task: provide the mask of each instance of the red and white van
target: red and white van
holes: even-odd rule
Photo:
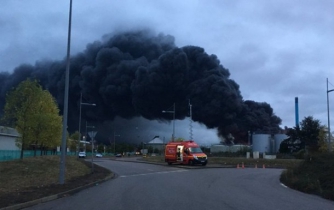
[[[196,164],[200,164],[204,166],[208,163],[207,156],[205,153],[204,154],[198,144],[197,145],[194,141],[190,140],[191,141],[175,142],[170,142],[166,145],[165,150],[165,160],[169,165],[173,163],[187,164],[192,165]]]

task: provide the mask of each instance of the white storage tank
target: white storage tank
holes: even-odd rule
[[[271,151],[271,143],[270,145],[271,139],[271,135],[269,134],[253,134],[252,137],[253,147],[253,151],[257,151],[261,153],[265,153],[263,152],[270,153]]]
[[[282,142],[283,141],[288,138],[290,138],[285,134],[276,134],[274,135],[275,145],[275,152],[279,152],[280,145]]]

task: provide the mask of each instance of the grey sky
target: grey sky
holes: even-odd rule
[[[102,0],[93,1],[87,0],[73,0],[72,45],[72,55],[84,50],[87,44],[101,39],[103,35],[120,31],[144,28],[152,29],[157,33],[169,34],[175,37],[177,46],[193,45],[203,47],[208,54],[215,54],[225,68],[229,69],[231,76],[240,86],[241,93],[244,99],[270,103],[274,111],[282,120],[282,127],[286,126],[291,127],[295,125],[294,98],[299,97],[299,120],[311,115],[327,126],[326,87],[326,77],[331,83],[328,88],[334,89],[334,74],[332,68],[334,64],[334,26],[334,1],[324,0],[313,1],[305,0],[294,1],[286,0],[275,1],[267,0],[242,1],[216,0],[205,1],[195,0],[170,1],[148,0],[124,0],[120,1]],[[2,0],[0,10],[0,71],[11,71],[17,66],[23,63],[34,64],[36,60],[49,59],[56,60],[63,59],[66,53],[69,0]],[[330,92],[330,110],[334,109],[334,94]],[[210,138],[217,138],[214,131],[210,131]],[[188,136],[189,130],[184,135]],[[186,120],[185,125],[190,124]]]

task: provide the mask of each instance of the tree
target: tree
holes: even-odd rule
[[[312,116],[307,116],[309,117],[305,117],[303,121],[300,124],[301,129],[300,134],[300,139],[304,142],[306,147],[311,151],[309,152],[317,152],[319,149],[319,139],[320,141],[319,135],[321,128],[320,121],[315,119],[314,120]]]
[[[97,145],[96,144],[96,149],[97,153],[104,153],[105,145],[101,143]]]
[[[33,81],[28,79],[19,84],[16,88],[7,93],[3,121],[6,125],[15,127],[20,134],[20,138],[17,139],[17,145],[22,148],[20,158],[23,159],[23,151],[31,144],[47,147],[54,147],[60,143],[62,126],[58,108],[55,100],[48,91],[44,91],[37,81]]]
[[[79,136],[79,132],[77,131],[74,132],[74,133],[70,135],[69,139],[68,144],[67,144],[71,151],[81,151],[80,148],[80,142],[79,144],[79,148],[77,148]]]
[[[327,127],[325,126],[321,126],[319,134],[319,140],[318,144],[319,146],[319,152],[327,152],[328,150],[328,141],[327,143],[328,138],[328,134]]]
[[[148,148],[148,153],[153,153],[153,148],[154,147],[150,146]]]
[[[311,116],[307,116],[309,117],[306,117],[301,121],[300,126],[298,126],[288,130],[287,135],[291,138],[291,142],[292,141],[300,140],[302,145],[305,145],[306,149],[311,152],[318,152],[321,146],[325,140],[324,137],[325,137],[321,131],[322,130],[324,129],[323,125],[322,127],[319,120],[315,119]]]
[[[59,110],[55,100],[52,96],[48,91],[43,90],[39,93],[39,97],[35,104],[35,111],[32,115],[31,119],[28,120],[31,121],[31,135],[35,145],[39,145],[41,149],[46,148],[53,148],[60,144],[61,137],[62,133],[62,119],[59,115]]]

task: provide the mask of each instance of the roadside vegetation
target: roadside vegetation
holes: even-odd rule
[[[318,195],[324,198],[334,200],[334,154],[327,151],[333,151],[333,145],[328,144],[328,136],[327,128],[319,123],[320,121],[310,116],[304,118],[300,125],[289,130],[288,134],[291,138],[281,143],[280,152],[283,153],[291,153],[296,157],[300,157],[303,161],[299,164],[292,167],[288,167],[282,174],[280,178],[281,182],[291,188],[307,193]],[[331,140],[332,136],[330,136]]]
[[[58,181],[59,173],[60,160],[59,156],[42,156],[40,157],[35,157],[25,158],[22,160],[16,160],[4,162],[0,162],[0,181],[1,185],[0,190],[0,208],[30,201],[59,193],[61,193],[102,180],[113,174],[109,171],[96,165],[94,167],[94,174],[91,170],[91,163],[83,160],[79,160],[75,157],[68,156],[66,159],[66,165],[65,182],[62,186]]]
[[[334,200],[334,154],[330,154],[325,154],[310,155],[302,162],[298,166],[290,167],[281,174],[280,181],[291,188],[307,193],[312,194],[318,195],[322,197],[327,199]]]

